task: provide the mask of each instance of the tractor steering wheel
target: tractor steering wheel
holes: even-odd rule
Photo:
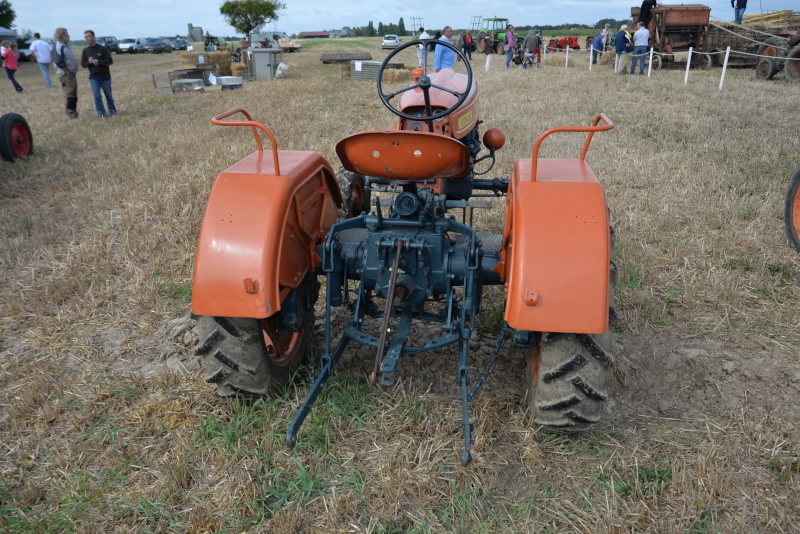
[[[472,68],[464,53],[451,43],[436,39],[417,39],[404,44],[396,48],[386,57],[381,65],[377,75],[377,87],[379,96],[384,105],[393,113],[403,118],[419,121],[430,121],[444,117],[459,107],[467,98],[473,79]],[[444,46],[454,50],[466,67],[467,73],[466,89],[461,93],[432,83],[427,71],[427,65],[428,45],[433,43],[437,46]],[[423,45],[422,53],[423,75],[419,80],[418,84],[411,85],[389,94],[383,93],[382,80],[383,74],[392,58],[406,48]],[[425,109],[425,115],[414,115],[400,111],[390,103],[391,99],[405,92],[421,88],[424,93]],[[447,110],[434,112],[431,108],[429,91],[432,87],[452,94],[458,98],[457,102]]]

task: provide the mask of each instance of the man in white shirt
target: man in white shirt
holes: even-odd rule
[[[33,56],[36,60],[39,66],[45,81],[47,88],[51,88],[52,84],[50,76],[49,66],[51,59],[51,49],[49,44],[41,39],[39,33],[34,33],[35,40],[31,43],[30,48]]]
[[[418,66],[422,68],[423,62],[423,58],[424,46],[419,44],[418,55]],[[418,37],[419,40],[426,39],[430,39],[430,35],[425,31],[424,26],[419,28],[420,33]]]
[[[630,73],[635,74],[637,59],[640,60],[640,75],[644,75],[646,53],[649,44],[650,32],[645,26],[643,22],[638,22],[637,29],[634,33],[633,38],[633,44],[634,46]]]

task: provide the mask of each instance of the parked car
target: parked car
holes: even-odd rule
[[[102,37],[97,37],[96,40],[97,43],[107,48],[111,52],[119,54],[120,52],[119,46],[119,42],[117,38],[112,36],[106,36]]]
[[[172,48],[176,50],[187,50],[189,43],[186,39],[179,38],[172,41]]]
[[[19,55],[19,61],[22,62],[33,61],[32,52],[30,46],[33,41],[34,40],[30,39],[26,40],[24,44],[25,46],[18,49]]]
[[[171,52],[171,46],[165,39],[159,38],[145,38],[143,41],[143,48],[145,52],[156,53]]]
[[[139,38],[126,38],[121,41],[118,46],[119,50],[119,53],[138,53],[144,51],[143,43],[143,39]]]
[[[395,48],[400,45],[400,40],[397,35],[387,35],[383,37],[382,46],[383,49],[391,48]]]

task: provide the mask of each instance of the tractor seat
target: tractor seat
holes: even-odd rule
[[[427,132],[403,131],[370,131],[355,134],[342,139],[336,146],[336,151],[344,167],[349,171],[367,176],[400,181],[419,181],[440,178],[448,179],[462,177],[469,173],[471,160],[469,151],[463,143],[453,138]]]

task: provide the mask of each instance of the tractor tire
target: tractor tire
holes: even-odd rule
[[[785,222],[787,234],[790,243],[794,249],[800,252],[800,168],[799,166],[792,178],[786,199],[785,210]]]
[[[777,61],[771,58],[760,58],[756,65],[755,74],[757,79],[764,80],[772,80],[775,75],[778,72]]]
[[[652,67],[651,67],[653,71],[658,71],[662,69],[663,65],[663,60],[661,56],[659,55],[655,55],[654,53],[652,63]]]
[[[800,45],[797,45],[791,50],[787,56],[787,60],[784,67],[784,74],[787,80],[794,82],[800,82]]]
[[[302,364],[307,360],[313,346],[314,304],[305,304],[301,313],[301,323],[296,331],[283,327],[283,311],[265,319],[198,316],[197,325],[200,342],[195,353],[201,360],[206,382],[215,384],[219,396],[250,395],[266,395],[288,384]],[[312,283],[311,290],[320,290],[315,277],[309,277],[304,284]]]
[[[782,69],[784,65],[784,59],[789,52],[787,40],[779,37],[769,37],[760,46],[757,52],[758,56],[775,58],[778,70]]]
[[[601,420],[608,395],[608,384],[614,364],[610,327],[605,333],[597,334],[542,333],[538,346],[531,349],[527,364],[527,374],[528,387],[527,396],[528,410],[534,422],[551,431],[560,432],[586,431]],[[610,265],[609,282],[610,301],[609,316],[614,319],[616,315],[613,302],[618,275],[617,267],[612,260]]]
[[[608,395],[608,383],[613,365],[610,330],[600,335],[549,333],[543,335],[539,346],[531,350],[539,353],[528,358],[528,408],[534,422],[554,431],[585,431],[601,420]]]
[[[14,113],[8,113],[0,116],[0,157],[6,161],[13,162],[19,159],[27,157],[33,153],[33,140],[31,131],[27,122],[22,116]]]
[[[337,180],[343,199],[343,203],[339,210],[339,221],[357,216],[364,212],[369,212],[371,206],[370,199],[371,197],[370,192],[366,187],[366,178],[362,175],[353,173],[341,168],[337,174]]]

